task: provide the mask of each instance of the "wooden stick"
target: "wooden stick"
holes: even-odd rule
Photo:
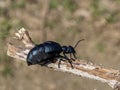
[[[77,60],[73,62],[74,69],[72,69],[70,64],[68,62],[64,62],[62,61],[60,66],[62,67],[58,68],[58,61],[54,63],[49,63],[51,64],[46,65],[46,67],[51,68],[58,71],[66,72],[70,73],[84,77],[92,79],[98,80],[102,82],[106,83],[114,89],[120,90],[120,70],[111,69],[103,67],[104,66],[94,64],[90,62],[86,62],[86,60]],[[15,39],[19,40],[20,42],[21,40],[23,44],[24,42],[25,47],[21,47],[13,45],[12,43],[8,43],[8,47],[7,54],[8,55],[11,57],[15,58],[19,60],[23,60],[26,61],[26,59],[27,55],[31,48],[33,48],[35,45],[31,39],[28,32],[23,28],[19,30],[17,31],[19,32],[15,33]]]

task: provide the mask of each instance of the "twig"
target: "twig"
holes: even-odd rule
[[[77,75],[88,78],[98,80],[102,82],[106,83],[110,86],[115,89],[120,90],[120,71],[118,70],[105,68],[105,67],[91,63],[92,62],[87,62],[84,60],[77,60],[73,62],[74,69],[72,69],[70,64],[66,62],[61,61],[61,66],[62,67],[58,68],[58,62],[47,64],[49,65],[45,65],[49,68],[51,68],[58,71],[67,72]],[[15,35],[16,39],[23,42],[25,45],[25,47],[17,47],[10,43],[8,45],[7,55],[11,56],[12,57],[17,59],[26,61],[27,53],[28,55],[29,50],[35,46],[35,45],[31,39],[27,31],[23,28],[19,30],[17,31],[19,32],[15,33]]]

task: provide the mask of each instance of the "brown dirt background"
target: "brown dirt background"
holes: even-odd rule
[[[64,45],[74,45],[80,39],[84,38],[86,40],[79,44],[76,50],[78,58],[84,60],[90,61],[99,64],[101,64],[107,67],[116,69],[120,69],[120,62],[119,64],[120,56],[120,4],[120,0],[50,0],[50,3],[44,1],[46,0],[0,0],[0,90],[113,90],[108,85],[97,81],[77,76],[71,74],[54,71],[47,68],[36,65],[34,66],[28,67],[26,63],[18,60],[14,60],[6,55],[7,43],[12,37],[16,31],[22,27],[25,27],[29,31],[32,38],[35,43],[42,43],[43,41],[52,40],[56,41]],[[43,14],[45,10],[44,8],[47,3],[49,5],[44,24],[43,22],[45,15]]]

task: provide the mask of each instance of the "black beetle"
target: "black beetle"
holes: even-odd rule
[[[71,65],[72,69],[73,68],[71,59],[72,60],[76,60],[74,59],[75,58],[76,58],[75,53],[76,53],[75,50],[76,47],[80,41],[85,40],[83,39],[81,40],[80,40],[76,43],[75,47],[69,46],[62,46],[58,43],[53,41],[47,41],[41,44],[37,45],[29,51],[28,55],[27,56],[27,64],[30,65],[38,64],[43,65],[41,66],[48,64],[46,63],[53,62],[56,58],[57,60],[59,59],[58,67],[60,68],[61,59],[62,60],[68,60],[68,61]],[[68,58],[66,54],[70,54],[70,58]],[[64,56],[60,55],[60,53],[63,53]],[[72,54],[74,57],[74,58],[73,58],[72,59]]]

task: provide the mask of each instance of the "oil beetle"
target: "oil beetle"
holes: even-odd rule
[[[58,43],[53,41],[47,41],[41,44],[37,45],[29,51],[28,55],[27,56],[27,62],[28,66],[31,65],[37,64],[42,65],[42,66],[48,64],[46,63],[52,62],[56,59],[57,60],[59,60],[58,66],[60,69],[60,64],[62,60],[68,60],[68,61],[73,69],[72,61],[70,60],[75,60],[76,58],[75,53],[76,55],[75,49],[80,41],[85,40],[83,39],[82,39],[78,41],[74,47],[70,46],[62,46]],[[70,57],[69,57],[65,54],[70,54]],[[59,54],[63,53],[63,56]]]

